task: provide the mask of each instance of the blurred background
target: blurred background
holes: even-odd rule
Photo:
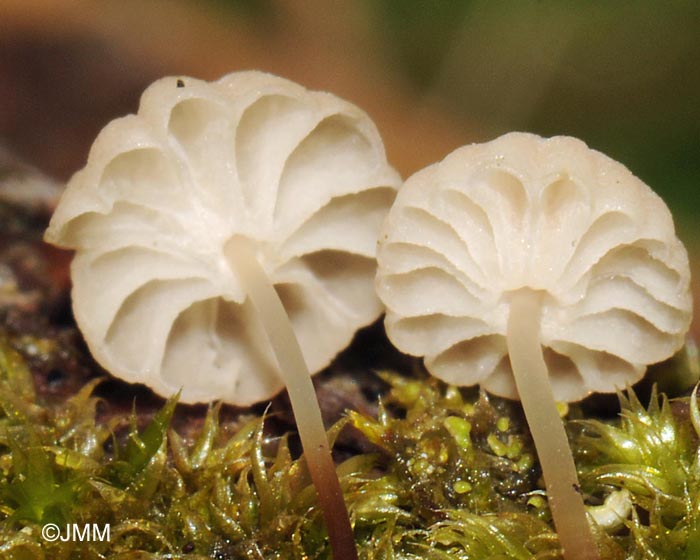
[[[690,247],[697,279],[700,212],[700,1],[587,2],[454,0],[197,0],[104,0],[98,1],[0,0],[0,143],[56,179],[65,180],[84,163],[91,141],[109,119],[137,110],[139,94],[150,82],[164,75],[183,74],[211,80],[234,70],[259,68],[297,81],[310,88],[328,90],[363,107],[379,125],[391,160],[404,176],[441,158],[461,144],[490,139],[509,130],[526,130],[544,135],[571,134],[620,161],[662,195],[673,210],[681,237]]]

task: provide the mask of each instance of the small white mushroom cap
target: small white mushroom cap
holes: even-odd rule
[[[561,401],[577,400],[592,392],[609,392],[639,380],[647,365],[668,358],[682,346],[692,313],[689,264],[686,251],[675,235],[672,217],[661,199],[622,165],[571,137],[542,138],[526,133],[511,133],[485,144],[462,147],[439,162],[409,177],[400,191],[379,236],[377,290],[387,308],[386,327],[390,339],[402,352],[425,357],[426,368],[439,378],[461,386],[480,384],[494,394],[517,399],[505,338],[511,292],[527,287],[542,294],[541,340],[555,398]]]
[[[182,402],[219,400],[246,405],[268,398],[284,387],[267,338],[225,254],[230,241],[241,236],[251,241],[260,263],[278,291],[312,373],[324,368],[350,341],[356,330],[377,318],[383,309],[373,290],[377,233],[401,179],[387,163],[380,136],[366,113],[328,93],[310,92],[287,80],[259,72],[239,72],[211,84],[191,78],[165,78],[151,85],[143,94],[138,114],[118,119],[106,126],[93,144],[86,166],[70,180],[45,236],[50,243],[77,250],[72,265],[74,315],[94,356],[107,370],[128,381],[145,383],[164,396],[182,389]]]

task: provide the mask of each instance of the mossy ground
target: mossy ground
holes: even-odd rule
[[[197,437],[184,438],[171,427],[177,397],[166,402],[146,427],[138,428],[135,414],[98,419],[99,398],[92,393],[101,380],[91,380],[69,399],[54,403],[37,394],[28,365],[7,336],[0,335],[0,557],[14,560],[118,558],[330,559],[321,517],[303,458],[294,458],[286,437],[265,433],[265,416],[251,416],[233,436],[221,426],[218,404],[210,406]],[[389,389],[382,399],[376,417],[352,411],[329,431],[332,439],[348,424],[359,430],[376,451],[353,456],[337,466],[351,515],[361,559],[554,559],[560,557],[535,454],[518,406],[473,390],[459,390],[422,375],[405,376],[397,372],[379,372]],[[643,406],[632,391],[620,396],[622,415],[611,422],[584,418],[573,409],[568,423],[586,500],[603,525],[595,531],[605,559],[688,559],[700,557],[700,411],[691,397],[672,403],[653,392],[649,407]],[[111,525],[109,541],[47,543],[40,531],[46,523]]]

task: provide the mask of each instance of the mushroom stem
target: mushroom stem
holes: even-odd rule
[[[279,365],[281,374],[285,382],[310,475],[317,492],[318,500],[326,525],[334,560],[354,560],[358,558],[352,528],[324,426],[319,405],[309,370],[287,314],[280,299],[269,278],[257,259],[249,242],[243,238],[235,238],[227,245],[227,254],[232,268],[238,276],[253,305],[256,309]]]
[[[578,482],[577,472],[562,420],[558,412],[549,379],[540,341],[541,294],[531,289],[524,288],[513,293],[507,327],[507,345],[516,385],[538,455],[544,478],[553,519],[565,560],[599,560],[599,554],[587,517]]]

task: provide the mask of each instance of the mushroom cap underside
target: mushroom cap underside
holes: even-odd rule
[[[517,399],[505,338],[512,293],[526,287],[542,297],[541,339],[555,397],[562,401],[577,400],[592,392],[609,392],[640,379],[647,365],[668,358],[682,346],[691,318],[690,274],[686,250],[676,236],[670,212],[660,198],[622,165],[571,137],[544,139],[531,134],[512,133],[485,144],[465,146],[409,178],[402,187],[380,233],[376,289],[387,308],[386,327],[391,341],[404,352],[424,357],[427,368],[441,379],[461,385],[479,384],[498,395]]]
[[[212,83],[185,77],[163,78],[143,93],[138,113],[110,122],[95,140],[85,167],[71,178],[46,233],[47,241],[77,251],[72,266],[74,315],[94,356],[108,371],[131,382],[142,382],[165,396],[182,389],[182,402],[220,400],[244,406],[271,397],[284,386],[266,337],[226,253],[227,244],[238,235],[250,239],[259,261],[282,299],[311,372],[324,368],[350,341],[356,330],[377,318],[383,309],[373,290],[377,233],[401,179],[387,163],[381,139],[369,117],[356,107],[327,93],[311,92],[287,80],[259,72],[239,72]]]

